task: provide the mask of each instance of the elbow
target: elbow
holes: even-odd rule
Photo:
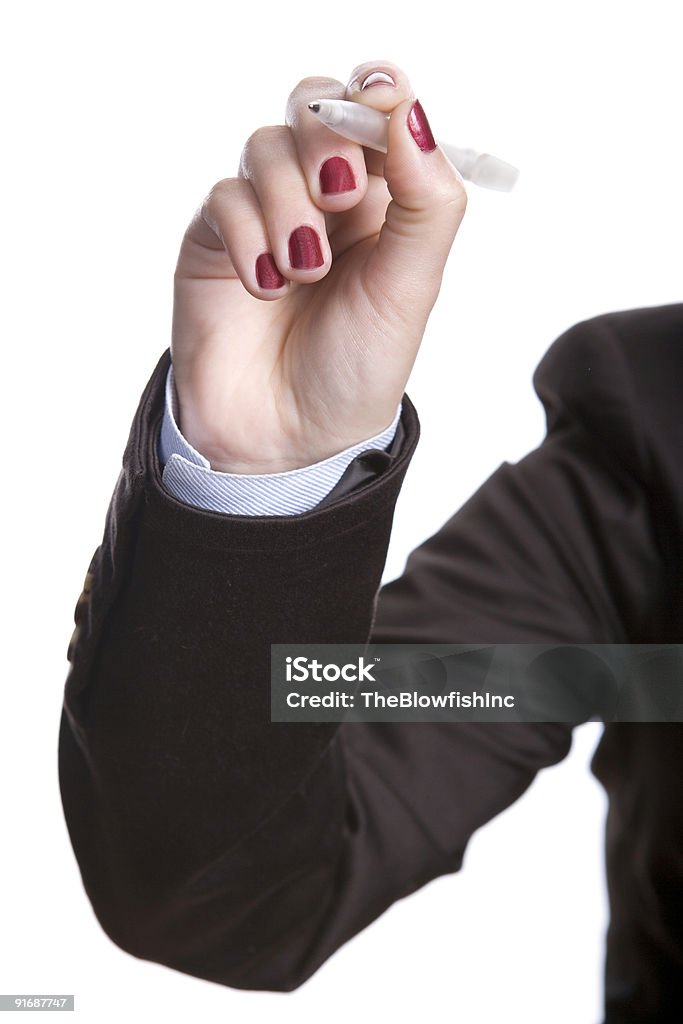
[[[130,890],[118,892],[115,899],[90,889],[88,894],[98,921],[109,938],[123,951],[139,959],[157,963],[182,973],[240,990],[288,993],[299,989],[327,958],[318,947],[321,925],[329,910],[327,900],[297,899],[297,913],[289,904],[287,880],[267,895],[246,900],[235,893],[192,899],[179,892],[153,902]]]
[[[273,948],[252,941],[248,931],[229,932],[224,929],[219,936],[203,933],[186,934],[178,940],[161,928],[151,927],[148,919],[129,917],[114,922],[95,910],[98,921],[110,940],[122,951],[139,959],[159,964],[184,974],[239,990],[290,993],[300,988],[318,967],[307,968],[305,963],[293,959],[290,947],[285,938]]]

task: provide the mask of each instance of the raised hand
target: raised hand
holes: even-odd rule
[[[219,180],[197,210],[183,238],[174,278],[172,357],[180,407],[180,428],[189,442],[209,460],[213,470],[237,473],[272,473],[312,464],[382,431],[394,418],[437,295],[450,248],[466,209],[467,196],[460,175],[439,147],[404,72],[381,60],[356,67],[348,86],[329,78],[304,78],[287,98],[286,124],[256,129],[243,148],[238,177]],[[331,132],[308,109],[307,103],[318,97],[348,98],[390,113],[388,154],[372,152]]]

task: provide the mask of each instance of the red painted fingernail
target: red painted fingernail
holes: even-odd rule
[[[420,102],[417,99],[413,104],[408,114],[407,123],[410,132],[418,146],[423,152],[429,152],[434,150],[437,144],[432,133],[429,123]]]
[[[336,156],[324,161],[319,174],[321,192],[325,194],[340,193],[351,191],[356,188],[356,181],[351,166],[344,157]]]
[[[313,269],[322,265],[324,261],[319,238],[317,232],[309,226],[300,226],[292,232],[289,239],[289,254],[291,266],[296,269]]]
[[[259,286],[264,289],[277,289],[282,287],[286,283],[285,279],[278,270],[271,253],[266,252],[259,255],[256,261],[256,276]]]

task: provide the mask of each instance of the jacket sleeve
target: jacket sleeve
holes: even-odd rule
[[[107,519],[77,610],[60,735],[60,782],[65,816],[88,896],[106,933],[129,953],[232,987],[288,991],[303,983],[336,949],[393,903],[436,876],[460,869],[471,833],[522,794],[540,769],[561,759],[569,750],[572,732],[566,725],[274,724],[269,722],[270,643],[394,641],[488,643],[615,643],[640,639],[662,596],[662,567],[633,430],[617,430],[631,400],[614,374],[625,370],[619,359],[597,358],[578,391],[581,401],[564,403],[562,380],[601,336],[590,321],[559,339],[537,371],[534,383],[548,413],[548,437],[515,466],[504,462],[457,514],[411,556],[404,575],[377,595],[397,494],[418,437],[417,417],[408,399],[404,400],[402,448],[377,477],[330,504],[292,518],[222,516],[182,505],[162,490],[156,446],[168,353],[161,359],[140,403]],[[594,409],[601,408],[604,421],[596,431]]]
[[[368,483],[354,484],[350,493],[298,516],[226,516],[181,503],[163,488],[157,444],[170,354],[163,353],[139,403],[104,528],[76,608],[59,741],[59,775],[64,812],[87,894],[105,932],[128,952],[233,986],[287,989],[301,982],[308,949],[331,905],[347,823],[345,776],[340,750],[332,743],[337,726],[270,723],[270,644],[280,642],[365,642],[369,636],[397,495],[418,438],[418,419],[408,399],[404,402],[400,449],[394,458],[385,452],[368,453]]]

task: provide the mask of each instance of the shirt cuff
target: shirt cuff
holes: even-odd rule
[[[220,472],[211,469],[209,461],[190,445],[177,426],[178,402],[172,363],[168,371],[165,388],[165,406],[160,435],[160,457],[163,468],[162,481],[166,490],[180,501],[206,510],[235,515],[293,515],[311,510],[325,498],[335,486],[351,462],[359,455],[371,449],[385,450],[394,438],[402,409],[400,403],[391,424],[379,434],[313,465],[273,474],[248,475]]]

